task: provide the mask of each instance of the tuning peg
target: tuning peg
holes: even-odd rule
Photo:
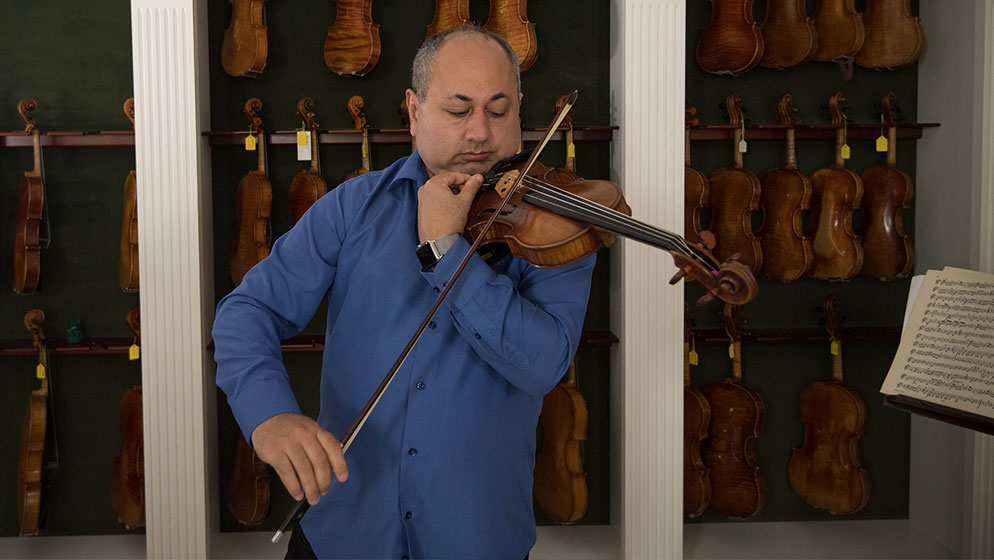
[[[682,269],[678,269],[674,276],[669,280],[669,284],[674,285],[684,278],[686,275],[686,271]]]
[[[708,230],[702,230],[699,236],[703,245],[709,252],[715,247],[716,243],[716,239],[712,232]]]
[[[696,305],[701,306],[705,305],[714,299],[714,295],[709,292],[700,297],[696,302]]]

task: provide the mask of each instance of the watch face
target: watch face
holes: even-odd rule
[[[430,243],[427,242],[419,244],[416,250],[416,254],[423,270],[430,270],[437,262],[437,261]]]

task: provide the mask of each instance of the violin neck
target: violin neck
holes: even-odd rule
[[[837,342],[836,352],[832,355],[833,361],[832,376],[833,380],[840,383],[843,382],[842,353],[841,342]]]
[[[733,145],[734,167],[737,169],[743,169],[743,155],[740,149],[740,144],[744,137],[743,133],[741,128],[736,128],[733,135]]]
[[[367,170],[371,169],[369,152],[370,148],[368,137],[368,128],[363,127],[362,134],[362,165],[363,169]]]
[[[310,136],[309,140],[311,145],[311,171],[315,172],[319,172],[319,159],[318,139],[319,133],[315,129],[307,132]]]
[[[36,127],[32,132],[33,138],[33,149],[34,165],[33,174],[39,176],[41,175],[41,151],[40,132]]]
[[[842,157],[842,147],[846,142],[846,134],[844,129],[838,129],[836,135],[837,136],[836,141],[836,159],[835,166],[838,168],[844,168],[845,163]]]
[[[786,166],[790,169],[796,169],[795,133],[795,128],[788,128],[786,132],[787,145],[786,149],[787,159]]]
[[[888,130],[888,149],[886,162],[889,167],[896,167],[897,127],[891,126]]]
[[[258,145],[257,149],[258,159],[258,173],[264,175],[266,174],[265,151],[265,136],[264,132],[261,128],[258,132]]]

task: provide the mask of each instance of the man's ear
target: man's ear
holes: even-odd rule
[[[412,136],[416,136],[416,132],[418,119],[419,116],[417,112],[419,107],[417,95],[415,93],[412,89],[408,88],[405,92],[405,100],[407,105],[409,120],[410,133]]]

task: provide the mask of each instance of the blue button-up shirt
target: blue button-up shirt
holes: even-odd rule
[[[594,256],[561,268],[539,269],[510,256],[489,264],[475,254],[346,453],[350,479],[332,488],[301,520],[304,532],[319,558],[523,558],[535,542],[532,490],[536,429],[543,397],[563,375],[578,344],[587,301]],[[213,331],[218,381],[247,440],[258,424],[279,413],[300,412],[281,360],[280,340],[301,332],[324,297],[329,301],[321,380],[319,424],[341,439],[439,295],[471,245],[461,237],[431,272],[423,272],[416,256],[417,189],[429,178],[417,152],[383,170],[364,174],[339,186],[317,201],[294,228],[275,242],[270,256],[247,272],[241,285],[219,303]]]

